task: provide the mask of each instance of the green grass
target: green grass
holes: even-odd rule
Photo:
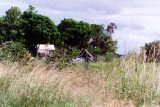
[[[106,62],[90,63],[88,64],[87,71],[100,73],[106,76],[107,86],[114,91],[115,95],[120,99],[125,99],[132,100],[136,106],[144,105],[148,105],[152,104],[153,101],[155,103],[153,104],[159,105],[160,103],[160,87],[159,89],[160,83],[159,84],[160,80],[159,74],[160,75],[159,70],[160,72],[160,67],[158,63],[144,63],[139,60],[138,60],[137,56],[129,56],[120,59],[116,59],[110,62]],[[87,63],[81,63],[76,66],[79,68],[85,68],[86,64]]]
[[[156,63],[144,63],[138,60],[137,56],[131,56],[118,59],[108,62],[101,61],[94,63],[79,63],[74,66],[70,68],[66,68],[61,71],[55,69],[54,64],[48,65],[41,60],[36,60],[31,62],[26,65],[21,65],[17,63],[9,63],[4,65],[0,63],[0,106],[3,107],[65,107],[90,107],[107,106],[111,107],[118,106],[123,106],[127,104],[129,106],[147,106],[160,105],[160,80],[159,74],[160,69],[160,65]],[[131,103],[127,102],[131,101]]]
[[[87,100],[86,100],[84,96],[76,96],[74,97],[66,96],[57,89],[56,84],[52,81],[53,83],[50,82],[46,84],[47,80],[46,81],[39,79],[36,75],[32,74],[34,75],[29,74],[32,72],[28,71],[21,71],[25,69],[23,67],[19,69],[19,66],[18,66],[14,68],[12,67],[8,67],[10,68],[5,69],[4,74],[3,73],[0,77],[0,107],[44,107],[76,107],[74,106],[81,107],[85,107],[89,105],[91,103]],[[34,69],[33,67],[32,71]]]

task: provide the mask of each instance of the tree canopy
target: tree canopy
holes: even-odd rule
[[[32,6],[30,6],[28,10],[27,10],[23,13],[22,18],[24,21],[23,25],[25,33],[25,40],[26,44],[33,45],[40,44],[44,43],[44,44],[48,43],[52,43],[56,44],[58,43],[59,33],[54,23],[50,18],[49,20],[49,17],[41,15],[36,12]]]
[[[59,25],[58,24],[58,29],[60,33],[60,36],[61,40],[63,43],[64,44],[68,46],[73,46],[84,47],[88,44],[86,44],[88,39],[89,39],[89,36],[91,32],[91,28],[90,24],[87,23],[82,21],[77,21],[73,19],[64,19],[64,21],[63,19]]]
[[[11,7],[10,9],[6,11],[6,15],[1,18],[0,21],[0,27],[1,25],[0,29],[1,43],[5,41],[12,41],[10,40],[17,41],[21,41],[23,39],[24,31],[23,33],[22,22],[23,22],[21,16],[22,15],[21,10],[17,7]]]
[[[91,31],[92,29],[91,35],[95,37],[96,36],[98,36],[99,37],[104,35],[104,29],[105,31],[104,25],[92,24],[91,25]]]
[[[106,30],[104,25],[92,24],[83,21],[79,21],[69,18],[71,19],[65,19],[65,18],[56,26],[52,20],[47,16],[42,15],[38,13],[33,6],[30,5],[28,9],[23,12],[17,7],[12,7],[6,11],[6,14],[2,17],[0,17],[0,44],[1,44],[7,41],[11,41],[20,42],[25,45],[25,47],[29,49],[31,53],[32,52],[37,44],[45,44],[49,43],[51,44],[55,44],[56,47],[63,47],[70,48],[68,47],[85,48],[91,48],[89,47],[88,46],[88,42],[90,38],[94,38],[94,48],[100,49],[102,54],[103,53],[110,52],[114,53],[116,49],[116,41],[113,40],[111,35],[116,27],[117,26],[113,23],[109,23],[111,24],[107,26]]]
[[[108,26],[106,30],[104,25],[92,24],[91,27],[92,31],[91,29],[91,37],[93,40],[91,44],[90,43],[91,47],[92,48],[96,47],[99,51],[100,50],[99,54],[114,53],[115,53],[116,49],[116,47],[117,41],[114,41],[111,34],[114,32],[114,28],[112,28],[112,32],[110,32],[110,29],[108,32]]]

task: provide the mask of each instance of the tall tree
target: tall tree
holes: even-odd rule
[[[117,29],[117,25],[114,23],[110,23],[107,27],[106,32],[107,30],[107,36],[112,36],[113,32],[114,34],[115,29]]]
[[[49,17],[38,14],[34,7],[30,6],[29,5],[29,9],[25,11],[24,12],[22,16],[22,17],[24,21],[23,28],[24,26],[25,36],[25,42],[27,45],[31,50],[32,52],[32,50],[35,45],[44,43],[44,44],[48,43],[52,43],[57,45],[59,40],[59,33],[54,23],[50,18],[49,20]]]
[[[5,29],[4,24],[4,18],[2,17],[0,17],[0,44],[6,40],[4,39],[6,32],[5,34],[5,30],[4,27]]]
[[[104,25],[93,24],[91,25],[92,29],[92,33],[91,34],[93,39],[91,43],[89,44],[91,47],[95,47],[99,49],[100,51],[99,53],[103,54],[110,53],[115,53],[116,49],[116,47],[117,41],[114,41],[112,37],[112,32],[113,34],[116,26],[117,29],[117,26],[115,24],[111,23],[107,26],[107,29],[104,28]]]
[[[94,40],[94,44],[92,44],[92,45],[96,45],[94,46],[99,47],[100,43],[100,37],[104,36],[104,25],[92,24],[91,25],[91,36],[90,40],[93,39]],[[88,42],[90,46],[91,44],[92,43],[89,42]],[[93,42],[93,41],[92,40],[92,42]]]
[[[116,45],[117,45],[117,41],[115,39],[114,41],[112,35],[114,32],[116,28],[117,30],[117,25],[114,23],[110,23],[107,27],[107,28],[104,33],[105,36],[102,37],[101,47],[102,51],[102,53],[115,53],[117,48]]]
[[[16,41],[22,41],[24,33],[23,30],[22,25],[23,21],[21,15],[22,17],[21,10],[17,7],[11,7],[10,9],[6,11],[6,15],[2,18],[1,18],[0,22],[2,27],[0,29],[1,29],[0,34],[3,38],[3,41],[11,41],[9,40]]]
[[[98,36],[99,37],[104,35],[104,28],[105,30],[104,25],[92,24],[91,25],[91,31],[92,29],[91,35],[95,37]]]
[[[91,32],[91,28],[90,24],[87,23],[82,21],[77,21],[73,19],[65,19],[63,20],[62,20],[60,24],[58,26],[58,31],[59,29],[61,39],[64,44],[68,46],[78,46],[79,48],[84,47],[87,45],[87,41]]]

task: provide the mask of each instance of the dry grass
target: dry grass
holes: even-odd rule
[[[7,64],[0,64],[0,103],[2,107],[14,106],[19,107],[25,106],[44,107],[106,107],[132,107],[140,105],[150,106],[154,104],[154,105],[158,105],[160,101],[159,88],[159,75],[160,67],[154,63],[147,64],[139,62],[136,56],[132,55],[132,56],[124,58],[120,61],[115,60],[111,63],[107,63],[103,64],[99,63],[90,64],[88,69],[84,69],[82,64],[75,66],[77,67],[63,69],[62,71],[58,71],[53,65],[45,64],[44,61],[37,60],[33,61],[26,65],[21,65],[17,63]]]

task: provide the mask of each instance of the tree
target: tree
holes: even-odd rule
[[[115,53],[116,49],[116,47],[117,41],[114,41],[112,37],[112,33],[114,33],[115,27],[116,25],[112,23],[110,23],[107,27],[107,29],[104,28],[104,25],[93,24],[91,25],[92,29],[91,33],[93,40],[90,44],[92,48],[96,47],[98,49],[91,49],[94,50],[98,50],[101,52],[97,52],[101,54],[111,53]]]
[[[24,32],[23,31],[22,25],[23,21],[21,15],[22,17],[21,10],[17,7],[11,7],[10,9],[6,11],[6,15],[0,19],[0,27],[1,25],[0,31],[1,29],[0,33],[1,39],[3,42],[6,41],[22,41],[23,39]]]
[[[117,25],[114,23],[110,23],[107,27],[107,29],[105,29],[104,35],[101,40],[102,40],[101,43],[102,54],[103,53],[115,53],[116,49],[117,49],[116,44],[117,46],[117,41],[115,40],[113,40],[112,35],[114,32],[116,28],[117,30]]]
[[[91,25],[91,32],[92,30],[91,35],[95,37],[98,36],[99,37],[104,35],[104,25],[92,24]]]
[[[100,43],[100,37],[104,36],[104,25],[92,24],[91,25],[91,37],[89,41],[88,42],[89,45],[94,45],[92,46],[96,47],[94,46],[99,47]],[[94,40],[94,41],[93,42],[93,40]]]
[[[73,19],[64,19],[64,21],[63,19],[59,25],[58,24],[58,29],[60,33],[61,43],[62,41],[64,45],[65,43],[65,45],[73,47],[74,46],[78,46],[78,48],[86,47],[87,45],[87,41],[89,38],[89,36],[91,32],[91,28],[90,24],[87,23],[82,21],[77,21]]]
[[[107,30],[107,35],[109,36],[113,36],[111,35],[113,34],[115,29],[117,29],[117,25],[114,23],[110,23],[107,27],[106,32]]]
[[[2,17],[0,17],[0,44],[4,42],[6,40],[4,39],[6,32],[5,34],[5,30],[4,27],[5,29],[4,24],[4,18]]]
[[[117,45],[117,41],[113,40],[112,36],[108,36],[106,35],[102,37],[101,36],[100,42],[100,46],[101,52],[102,54],[111,53],[115,53],[117,48],[116,45]]]
[[[22,17],[24,21],[23,25],[25,33],[25,44],[27,45],[31,52],[34,50],[35,45],[40,44],[44,44],[51,43],[57,45],[59,40],[59,33],[54,23],[50,18],[49,20],[49,17],[38,14],[37,11],[34,10],[34,7],[30,6],[29,5],[29,9],[25,11],[24,12],[22,16]]]

